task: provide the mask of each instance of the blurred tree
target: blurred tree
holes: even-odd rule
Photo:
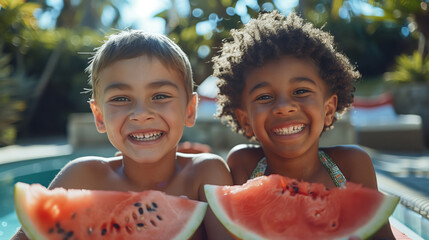
[[[341,49],[357,64],[359,70],[365,75],[379,75],[384,73],[387,67],[393,64],[395,56],[413,49],[416,41],[409,36],[401,35],[401,30],[403,30],[404,22],[390,19],[390,10],[384,10],[379,2],[386,4],[395,0],[379,1],[345,0],[314,0],[284,1],[256,0],[252,1],[238,0],[189,0],[190,13],[183,14],[173,7],[156,15],[166,20],[166,34],[176,41],[188,54],[195,71],[195,81],[200,84],[205,78],[211,74],[212,65],[210,60],[218,51],[223,39],[228,38],[230,29],[238,28],[262,11],[270,11],[276,9],[286,14],[291,11],[296,11],[306,19],[332,33]],[[408,11],[409,15],[418,10],[411,7]],[[170,0],[172,7],[176,4],[177,0]],[[363,12],[364,8],[370,9],[374,12]],[[380,17],[380,10],[386,16]],[[425,1],[413,0],[420,3]]]

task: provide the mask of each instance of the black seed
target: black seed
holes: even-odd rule
[[[141,215],[144,213],[142,212],[144,212],[142,207],[141,206],[138,210]]]
[[[48,231],[48,233],[53,233],[55,229],[54,228],[50,228]]]
[[[299,188],[295,186],[291,187],[294,189],[295,193],[298,193],[299,189]]]
[[[162,217],[158,215],[156,217],[159,219],[157,220],[162,220]]]
[[[152,220],[150,220],[150,223],[154,226],[156,227],[156,223]]]
[[[72,231],[71,231],[67,233],[66,237],[70,237],[73,236],[74,232]]]
[[[115,223],[112,224],[115,229],[119,230],[120,228],[119,224]]]
[[[58,228],[60,228],[60,223],[58,221],[56,224],[57,229]]]
[[[142,223],[137,223],[138,228],[139,227],[143,227],[145,225]]]
[[[133,205],[136,207],[140,207],[141,205],[141,203],[139,202],[137,202]]]
[[[107,232],[107,229],[105,228],[103,229],[102,229],[101,233],[103,237]]]
[[[158,207],[156,203],[154,202],[152,202],[152,206],[155,208],[157,208]]]
[[[149,212],[153,211],[151,207],[147,205],[146,204],[146,208],[148,212]]]

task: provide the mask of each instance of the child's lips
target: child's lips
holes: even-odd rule
[[[281,127],[277,127],[272,130],[273,133],[280,136],[283,136],[296,134],[304,130],[305,126],[305,125],[301,123],[299,124],[292,124],[285,126]]]
[[[148,131],[144,132],[137,132],[129,134],[129,138],[134,141],[143,142],[155,141],[156,140],[160,138],[164,135],[164,132],[160,131]]]

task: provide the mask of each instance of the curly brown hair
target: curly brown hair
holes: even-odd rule
[[[347,110],[353,102],[355,89],[354,83],[360,78],[360,74],[344,55],[337,50],[332,35],[306,22],[294,13],[290,13],[287,17],[276,11],[259,14],[258,18],[250,20],[243,28],[231,30],[232,38],[224,41],[219,55],[212,58],[214,71],[213,75],[219,79],[217,84],[219,88],[218,99],[218,111],[216,116],[232,128],[232,130],[244,135],[244,130],[240,125],[235,114],[235,110],[241,107],[241,98],[245,83],[244,73],[256,67],[260,67],[268,61],[286,55],[292,55],[298,57],[309,57],[319,66],[321,78],[325,81],[330,88],[332,94],[338,94],[338,103],[336,112],[340,114]],[[330,128],[338,117],[334,117],[332,124],[324,129]]]

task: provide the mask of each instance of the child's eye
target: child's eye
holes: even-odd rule
[[[115,97],[113,98],[109,101],[116,102],[126,102],[130,101],[130,99],[126,97]]]
[[[169,95],[163,94],[156,94],[153,98],[153,100],[159,100],[171,98]]]
[[[256,98],[255,100],[258,101],[262,101],[272,99],[272,96],[268,95],[264,94],[266,95],[261,95]]]
[[[300,95],[310,92],[308,89],[299,89],[297,90],[296,90],[292,93],[295,95]]]

